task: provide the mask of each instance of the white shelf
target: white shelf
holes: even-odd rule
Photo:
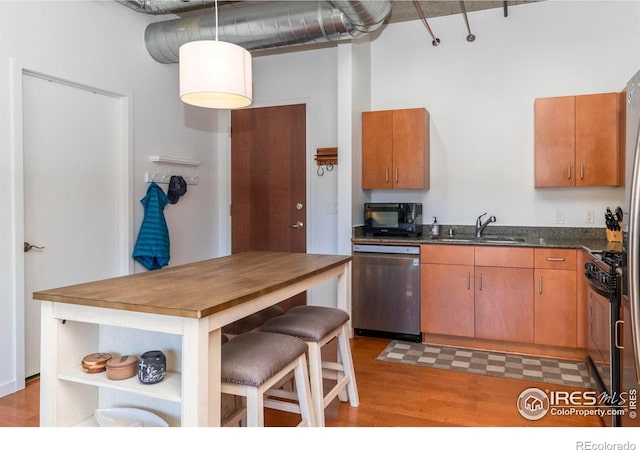
[[[123,391],[179,403],[182,401],[181,390],[181,374],[176,372],[167,372],[164,379],[159,383],[147,385],[139,382],[136,376],[123,380],[109,380],[105,372],[91,374],[85,373],[79,365],[76,368],[59,374],[57,379],[83,384]]]
[[[150,161],[155,162],[167,163],[183,165],[197,166],[201,165],[199,161],[182,158],[166,156],[150,156],[149,159]]]

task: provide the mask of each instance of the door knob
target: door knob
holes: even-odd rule
[[[28,252],[29,251],[33,248],[38,249],[44,249],[44,246],[39,246],[33,245],[28,242],[25,241],[24,244],[24,252]]]
[[[295,224],[290,225],[290,227],[295,228],[302,228],[304,226],[303,222],[299,221]]]

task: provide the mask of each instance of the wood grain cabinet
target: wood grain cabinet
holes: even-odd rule
[[[429,156],[429,112],[423,108],[362,112],[362,189],[428,189],[430,185]]]
[[[475,337],[479,338],[522,343],[533,343],[534,337],[533,270],[534,265],[533,248],[521,248],[478,246],[475,250],[475,270],[476,280],[475,303]]]
[[[440,245],[423,245],[421,255],[421,332],[428,333],[519,342],[533,342],[533,249],[478,246]]]
[[[624,104],[621,93],[608,93],[535,99],[535,187],[598,186],[624,186],[624,163],[621,150],[621,120]]]
[[[426,244],[421,246],[421,329],[423,333],[498,341],[506,343],[536,344],[572,348],[584,347],[585,301],[580,300],[579,295],[582,291],[578,282],[583,276],[577,270],[579,252],[574,249]]]
[[[421,332],[429,333],[468,337],[474,337],[474,324],[475,320],[474,305],[474,246],[434,245],[422,245],[421,250]]]
[[[535,335],[534,343],[540,344],[570,347],[577,347],[577,280],[576,271],[577,251],[573,249],[535,249]]]

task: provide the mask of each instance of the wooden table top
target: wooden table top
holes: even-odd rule
[[[256,298],[303,280],[350,261],[352,257],[348,255],[322,255],[299,253],[261,252],[247,252],[162,269],[58,288],[34,292],[33,299],[81,305],[192,318],[201,318]]]

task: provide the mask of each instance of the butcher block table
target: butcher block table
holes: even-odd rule
[[[159,399],[179,406],[179,426],[219,426],[221,421],[220,364],[221,328],[225,325],[290,297],[333,278],[337,278],[337,306],[350,313],[351,256],[269,252],[247,252],[184,265],[54,289],[34,292],[33,298],[42,301],[42,337],[40,419],[41,426],[94,425],[94,410],[100,407],[101,391],[116,391],[117,395],[133,394],[136,398]],[[100,325],[108,325],[181,336],[182,347],[181,372],[168,372],[163,382],[151,385],[141,384],[136,377],[125,380],[109,380],[105,373],[85,374],[80,365],[83,356],[100,351],[112,351],[100,348]]]

